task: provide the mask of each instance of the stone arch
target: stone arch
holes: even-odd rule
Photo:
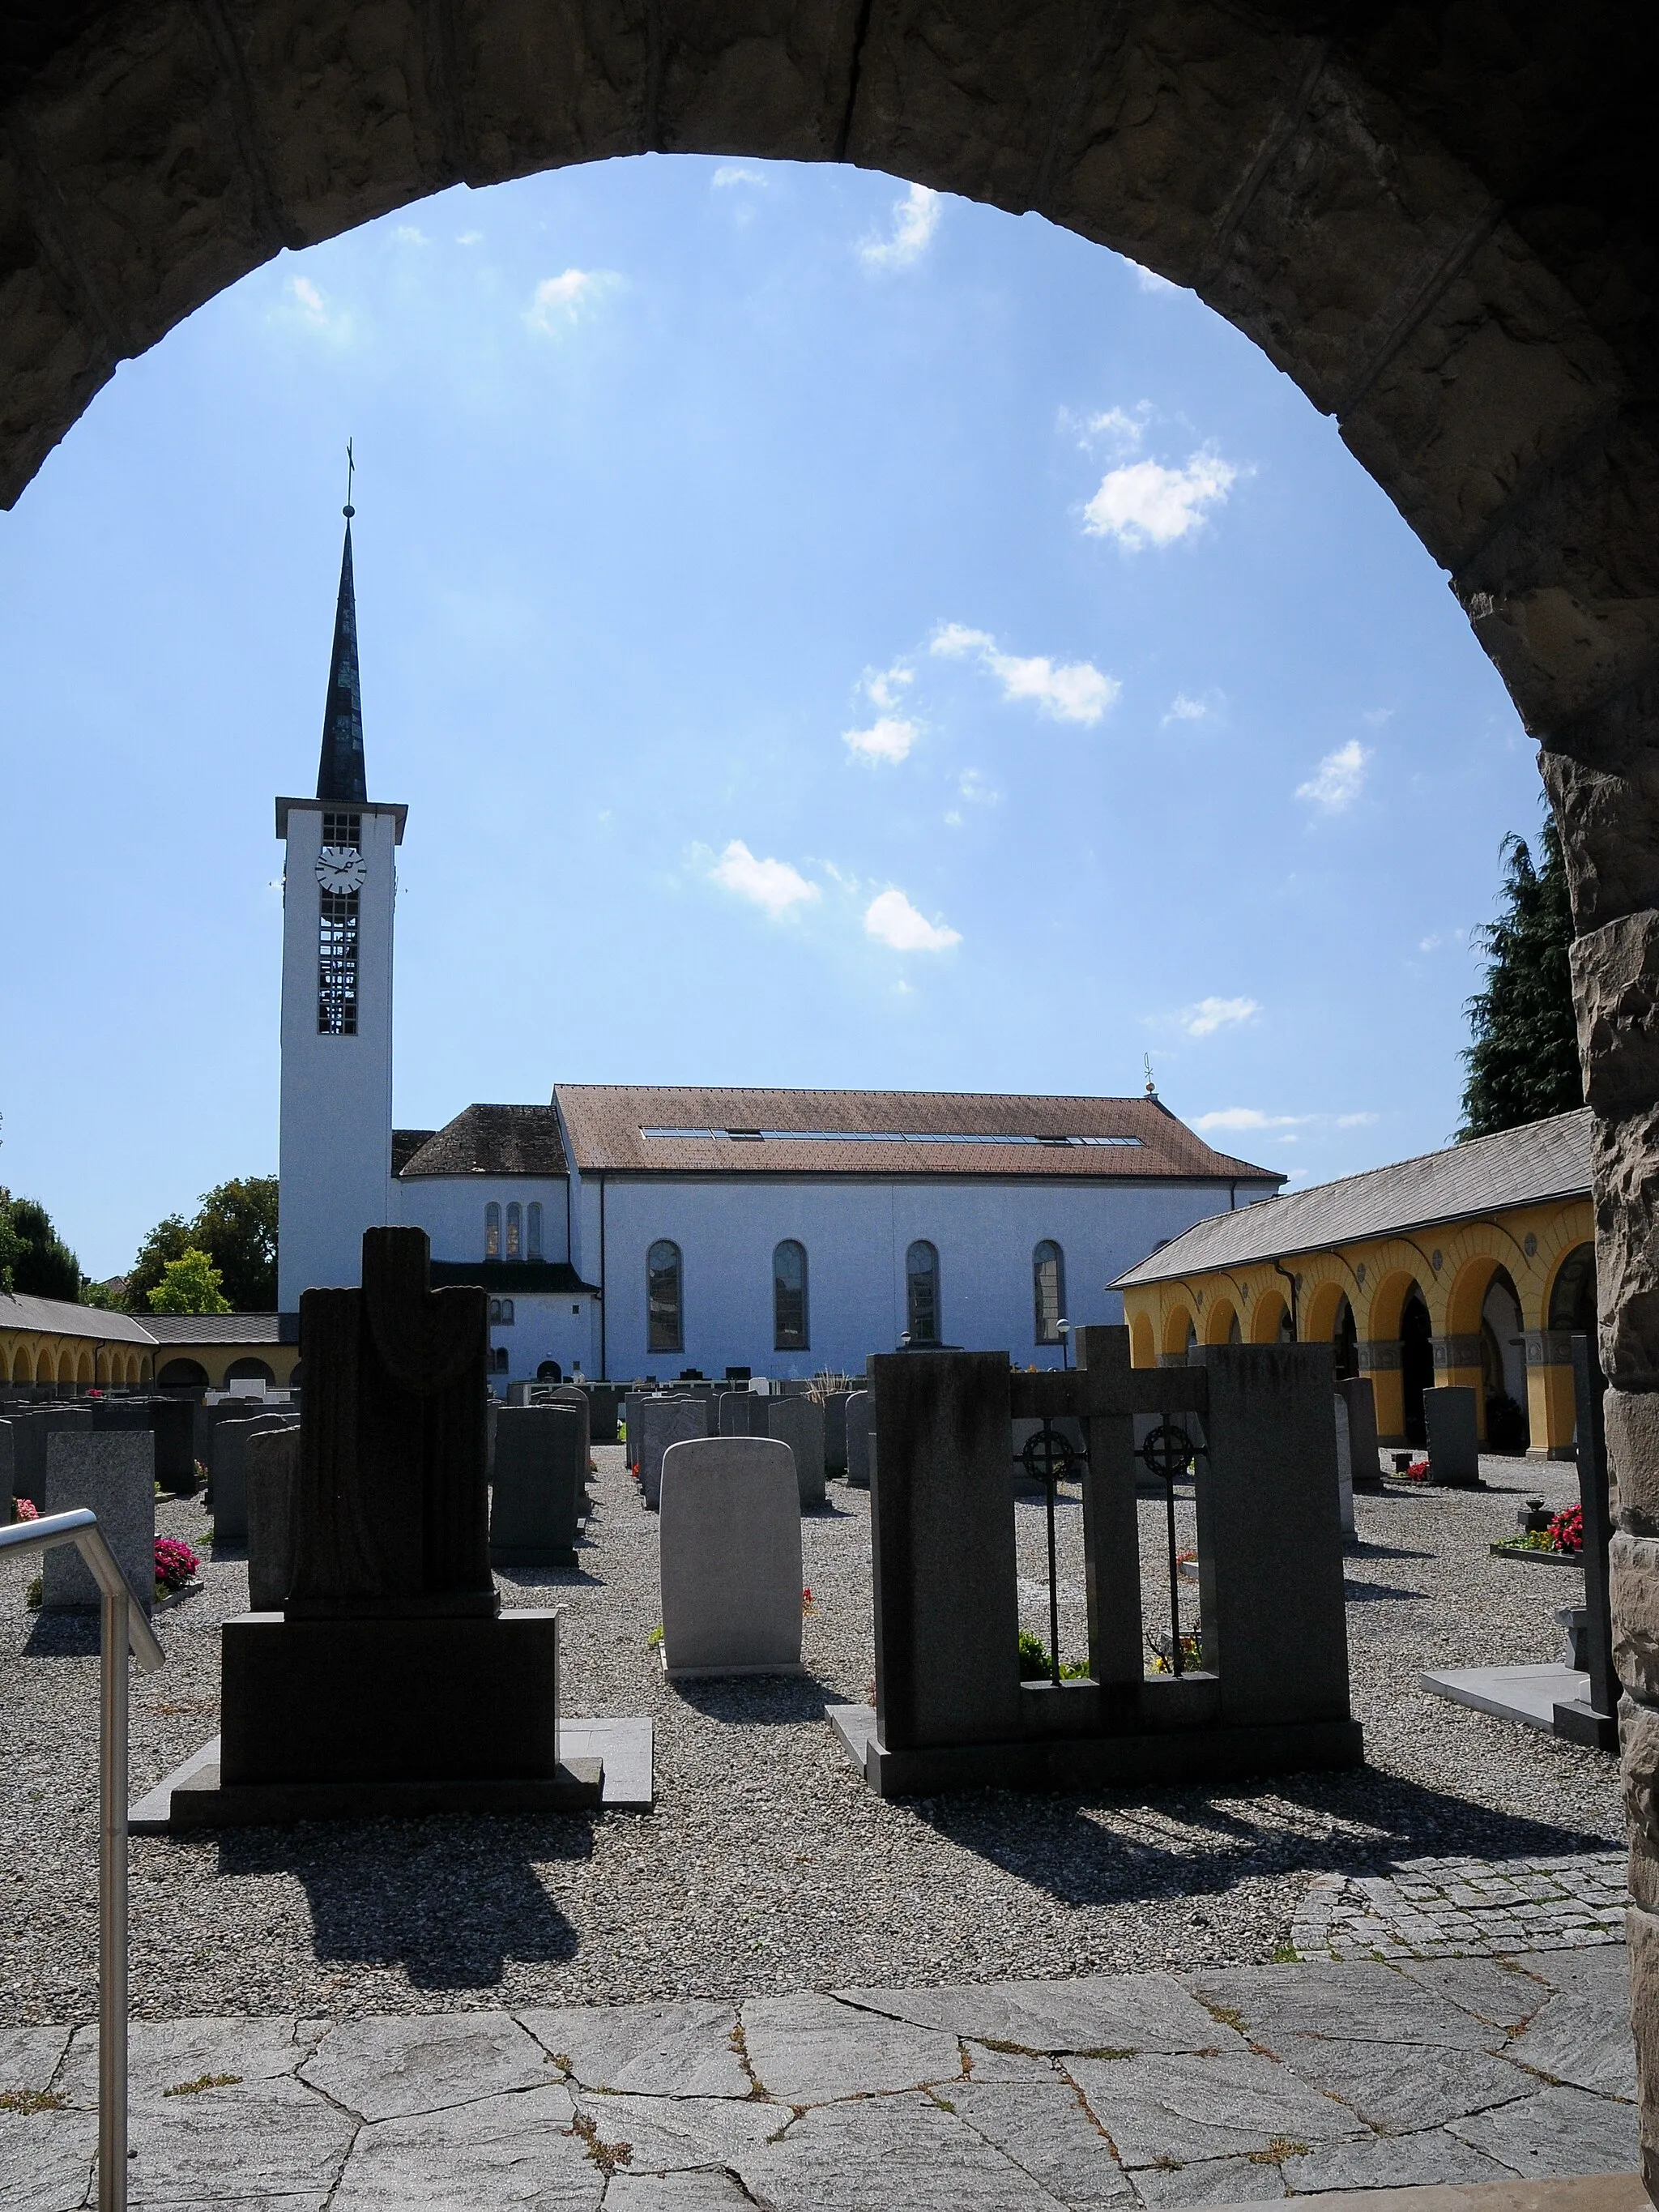
[[[12,1348],[10,1380],[16,1385],[32,1384],[35,1376],[34,1354],[31,1346],[26,1342],[19,1341]]]
[[[207,1370],[200,1363],[187,1358],[174,1358],[163,1365],[156,1379],[158,1387],[163,1389],[206,1389],[209,1383]]]
[[[240,1379],[258,1379],[268,1385],[275,1384],[276,1377],[274,1369],[264,1359],[250,1355],[244,1355],[230,1362],[225,1370],[225,1382]]]
[[[1253,1303],[1248,1339],[1251,1344],[1259,1346],[1276,1344],[1283,1340],[1291,1318],[1289,1307],[1285,1297],[1279,1290],[1267,1289],[1262,1291]]]
[[[1203,1341],[1207,1346],[1220,1346],[1241,1340],[1242,1332],[1237,1309],[1230,1299],[1224,1297],[1217,1297],[1211,1303],[1206,1316]]]
[[[1304,1293],[1299,1317],[1303,1340],[1311,1343],[1330,1343],[1345,1297],[1342,1282],[1330,1276],[1308,1285]]]
[[[64,1345],[58,1351],[56,1364],[56,1379],[58,1385],[72,1389],[75,1382],[76,1362],[75,1348],[70,1345]]]
[[[37,1385],[54,1385],[56,1381],[56,1365],[53,1353],[49,1343],[38,1346],[35,1359],[35,1381]]]
[[[1586,1243],[1575,1245],[1562,1253],[1551,1274],[1545,1307],[1545,1325],[1553,1331],[1565,1333],[1594,1326],[1598,1306],[1594,1246]]]
[[[1163,1359],[1185,1361],[1191,1347],[1197,1340],[1196,1325],[1191,1308],[1183,1299],[1178,1298],[1169,1306],[1164,1317],[1161,1353]]]
[[[91,1350],[82,1346],[76,1354],[75,1380],[78,1389],[90,1388],[94,1379],[94,1364]]]
[[[1136,1368],[1152,1368],[1157,1364],[1156,1343],[1153,1325],[1149,1315],[1141,1311],[1134,1316],[1130,1324],[1132,1365]]]

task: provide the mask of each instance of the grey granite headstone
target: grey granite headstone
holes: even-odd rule
[[[1472,1487],[1479,1484],[1477,1394],[1472,1387],[1443,1385],[1425,1389],[1422,1395],[1431,1482],[1445,1486]]]
[[[293,1576],[295,1532],[294,1504],[299,1464],[300,1431],[297,1425],[265,1430],[246,1439],[242,1445],[246,1492],[250,1608],[256,1612],[280,1611],[286,1602]]]
[[[664,1453],[673,1444],[689,1439],[707,1440],[707,1416],[703,1401],[688,1397],[664,1398],[644,1400],[639,1412],[641,1435],[638,1461],[643,1503],[648,1510],[658,1510]]]
[[[1340,1526],[1345,1536],[1352,1536],[1355,1533],[1352,1468],[1348,1411],[1345,1400],[1339,1394],[1333,1400],[1335,1428]]]
[[[641,1441],[640,1408],[647,1395],[641,1391],[631,1390],[624,1393],[622,1399],[622,1425],[625,1432],[624,1445],[627,1463],[630,1468],[638,1468]]]
[[[504,1407],[499,1418],[489,1522],[489,1553],[492,1567],[568,1568],[574,1565],[580,1486],[578,1453],[582,1423],[577,1410],[565,1404]]]
[[[193,1446],[193,1408],[185,1401],[156,1396],[148,1401],[150,1427],[155,1440],[155,1480],[164,1488],[188,1495],[196,1486]]]
[[[864,1389],[848,1393],[844,1415],[847,1479],[849,1486],[869,1489],[871,1482],[871,1470],[873,1459],[873,1413],[870,1394]]]
[[[793,1453],[802,1509],[821,1506],[825,1501],[824,1412],[821,1403],[805,1395],[792,1395],[767,1401],[769,1436],[788,1444]]]
[[[0,1510],[9,1518],[12,1501],[18,1494],[15,1484],[15,1455],[13,1424],[9,1419],[0,1419]]]
[[[293,1425],[288,1418],[278,1414],[263,1414],[239,1422],[221,1422],[216,1433],[212,1504],[215,1544],[245,1544],[248,1536],[246,1445],[251,1437]]]
[[[662,1462],[660,1556],[664,1668],[671,1677],[691,1674],[801,1673],[802,1554],[798,1479],[787,1446],[768,1438],[696,1438],[672,1444]]]
[[[561,1384],[544,1402],[570,1408],[577,1416],[580,1435],[575,1449],[579,1483],[586,1485],[589,1474],[592,1447],[592,1407],[587,1393],[578,1385]]]
[[[49,1438],[59,1433],[91,1433],[92,1418],[90,1407],[49,1406],[14,1415],[14,1496],[27,1498],[43,1512]]]
[[[825,1466],[827,1474],[844,1476],[847,1469],[846,1407],[848,1392],[831,1391],[823,1400],[825,1419]]]
[[[1378,1449],[1374,1387],[1370,1376],[1340,1379],[1335,1387],[1347,1407],[1353,1486],[1357,1491],[1376,1492],[1382,1488]]]
[[[718,1402],[719,1433],[724,1436],[765,1436],[769,1433],[768,1425],[768,1408],[771,1401],[764,1395],[744,1389],[722,1394]]]
[[[148,1613],[154,1603],[155,1553],[154,1442],[148,1431],[57,1431],[47,1437],[42,1515],[85,1509],[92,1510],[136,1599]],[[52,1611],[95,1609],[100,1599],[97,1583],[73,1546],[58,1546],[43,1556],[44,1609]]]

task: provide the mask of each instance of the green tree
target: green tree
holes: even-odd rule
[[[1568,954],[1573,930],[1560,836],[1548,816],[1536,843],[1542,864],[1536,867],[1526,841],[1512,834],[1500,848],[1504,867],[1500,912],[1478,935],[1488,956],[1485,988],[1467,1002],[1473,1041],[1462,1055],[1467,1071],[1459,1142],[1566,1111],[1583,1103]]]
[[[73,1303],[77,1302],[82,1278],[77,1256],[61,1241],[44,1206],[33,1200],[12,1198],[9,1193],[0,1189],[0,1218],[4,1221],[0,1234],[0,1269],[10,1278],[6,1286],[17,1293]]]
[[[152,1310],[149,1294],[162,1283],[167,1267],[191,1249],[207,1253],[222,1276],[229,1311],[273,1311],[276,1296],[277,1177],[232,1178],[203,1195],[195,1218],[188,1222],[176,1212],[157,1224],[143,1242],[127,1280],[126,1302],[131,1311]]]
[[[234,1310],[222,1293],[221,1274],[207,1252],[188,1247],[179,1257],[167,1262],[161,1283],[148,1293],[148,1307],[154,1313],[201,1316],[228,1314]]]

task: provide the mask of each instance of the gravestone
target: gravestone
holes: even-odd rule
[[[1333,1401],[1334,1419],[1340,1525],[1345,1536],[1354,1536],[1353,1479],[1349,1420],[1346,1401],[1339,1394]]]
[[[15,1479],[15,1451],[13,1425],[9,1418],[0,1418],[0,1510],[9,1521],[12,1510],[12,1502],[18,1495]]]
[[[726,1437],[764,1436],[769,1433],[767,1419],[769,1400],[745,1389],[722,1393],[717,1402],[718,1434]]]
[[[803,1510],[822,1506],[825,1502],[824,1413],[821,1403],[805,1395],[791,1395],[767,1401],[769,1436],[788,1444],[793,1454],[799,1485],[800,1504]]]
[[[241,1420],[219,1423],[215,1437],[216,1455],[212,1492],[213,1530],[215,1546],[244,1544],[248,1539],[246,1446],[252,1438],[293,1425],[289,1416],[267,1413]]]
[[[613,1445],[618,1442],[617,1430],[618,1414],[623,1394],[613,1386],[592,1382],[583,1386],[590,1407],[590,1449],[596,1444]]]
[[[1442,1486],[1468,1487],[1479,1486],[1477,1393],[1472,1387],[1443,1385],[1425,1389],[1423,1401],[1431,1482]]]
[[[1348,1413],[1351,1465],[1354,1489],[1363,1492],[1381,1492],[1382,1485],[1378,1449],[1374,1387],[1370,1376],[1342,1378],[1336,1382],[1337,1392],[1343,1399]]]
[[[589,1476],[592,1449],[592,1409],[587,1392],[578,1385],[562,1384],[556,1388],[544,1402],[570,1407],[578,1416],[579,1440],[575,1448],[579,1484],[585,1488]]]
[[[578,1451],[583,1423],[577,1410],[565,1404],[505,1407],[500,1416],[491,1493],[489,1557],[494,1568],[574,1568],[580,1486]]]
[[[91,1434],[92,1410],[87,1406],[50,1405],[14,1415],[15,1496],[29,1498],[40,1510],[45,1511],[46,1474],[50,1437],[66,1433]]]
[[[758,1437],[678,1442],[666,1452],[662,1468],[659,1548],[664,1668],[671,1679],[689,1674],[799,1674],[802,1668],[802,1548],[798,1477],[787,1445]]]
[[[622,1425],[625,1432],[624,1443],[626,1462],[632,1470],[638,1471],[641,1439],[639,1411],[647,1394],[636,1389],[623,1393],[622,1402]]]
[[[148,1401],[151,1430],[155,1440],[155,1478],[158,1485],[179,1495],[193,1493],[197,1480],[194,1464],[192,1408],[187,1402],[155,1396]]]
[[[873,1461],[873,1411],[868,1390],[849,1392],[844,1413],[847,1480],[849,1486],[867,1489],[871,1486],[871,1471]]]
[[[638,1414],[641,1433],[638,1464],[643,1502],[647,1510],[658,1510],[664,1453],[673,1444],[688,1439],[707,1440],[707,1416],[703,1402],[696,1399],[664,1397],[643,1400]]]
[[[264,1429],[244,1443],[248,1566],[251,1609],[256,1613],[281,1611],[292,1583],[295,1535],[294,1502],[299,1468],[300,1431],[296,1425]]]
[[[526,1607],[502,1613],[489,1563],[486,1468],[487,1304],[481,1286],[429,1290],[429,1249],[419,1229],[371,1229],[362,1238],[362,1289],[308,1289],[301,1298],[300,1336],[305,1387],[293,1505],[293,1568],[281,1615],[252,1612],[223,1624],[221,1760],[173,1788],[173,1828],[313,1818],[597,1808],[601,1790],[597,1761],[562,1766],[557,1747],[557,1613]]]
[[[846,1408],[848,1392],[837,1390],[828,1393],[823,1400],[825,1420],[825,1474],[844,1478],[847,1471]]]
[[[47,1437],[42,1516],[85,1508],[93,1511],[135,1598],[148,1616],[154,1602],[155,1556],[154,1443],[148,1431],[104,1431],[57,1430]],[[43,1564],[43,1609],[55,1612],[96,1609],[100,1601],[98,1583],[74,1547],[66,1544],[46,1552]]]

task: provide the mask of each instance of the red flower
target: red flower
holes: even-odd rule
[[[170,1592],[185,1587],[198,1571],[200,1563],[198,1557],[187,1544],[171,1538],[157,1538],[155,1543],[154,1565],[155,1580]]]
[[[1554,1516],[1551,1522],[1549,1533],[1553,1547],[1559,1553],[1582,1553],[1583,1543],[1582,1505],[1575,1505]]]

